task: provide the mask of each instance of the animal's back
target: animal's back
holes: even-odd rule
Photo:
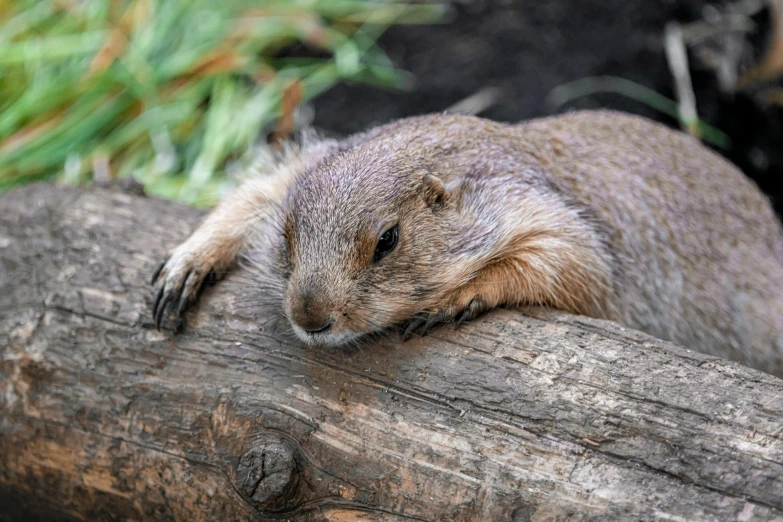
[[[619,113],[590,111],[536,120],[518,126],[524,140],[538,151],[541,161],[549,164],[549,181],[576,204],[585,206],[606,235],[615,262],[613,319],[688,347],[738,360],[757,367],[776,368],[776,373],[783,374],[783,233],[768,201],[755,185],[734,166],[691,137],[647,120]]]

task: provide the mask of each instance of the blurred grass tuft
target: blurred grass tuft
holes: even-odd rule
[[[343,0],[0,0],[0,191],[31,181],[56,178],[72,183],[85,183],[95,179],[135,176],[151,194],[203,205],[213,204],[230,183],[224,173],[228,162],[247,162],[260,133],[280,116],[282,94],[294,84],[306,101],[343,79],[399,87],[403,78],[374,41],[391,23],[431,23],[443,16],[443,4],[405,4],[393,1]],[[299,41],[325,58],[282,58],[283,50]]]
[[[645,104],[650,107],[685,124],[693,124],[699,138],[705,142],[722,149],[728,149],[731,144],[728,135],[698,118],[695,122],[689,122],[684,119],[677,102],[668,98],[645,86],[621,77],[607,75],[586,77],[560,85],[551,90],[547,97],[547,104],[553,109],[557,109],[578,98],[603,93],[611,93],[618,94]]]

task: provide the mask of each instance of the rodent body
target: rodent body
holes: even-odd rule
[[[511,125],[460,115],[430,115],[399,120],[340,142],[324,141],[308,145],[275,166],[273,172],[251,179],[217,207],[188,241],[176,248],[157,274],[156,322],[168,311],[183,312],[209,270],[223,271],[242,253],[258,271],[270,294],[277,295],[297,337],[314,344],[338,345],[396,326],[425,330],[438,322],[467,320],[498,305],[537,304],[618,322],[693,349],[737,360],[772,373],[783,374],[783,233],[766,197],[735,167],[687,135],[637,117],[611,112],[584,111]],[[380,247],[392,249],[379,257]]]

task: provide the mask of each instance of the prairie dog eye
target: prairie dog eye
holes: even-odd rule
[[[378,261],[393,251],[398,242],[398,233],[399,225],[398,223],[384,232],[380,237],[377,244],[374,255],[374,262]]]

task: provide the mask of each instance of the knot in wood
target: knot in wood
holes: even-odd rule
[[[261,442],[246,452],[240,459],[237,469],[237,473],[239,485],[244,494],[259,508],[268,511],[275,511],[291,507],[299,480],[299,472],[294,445],[290,441],[280,438]]]

